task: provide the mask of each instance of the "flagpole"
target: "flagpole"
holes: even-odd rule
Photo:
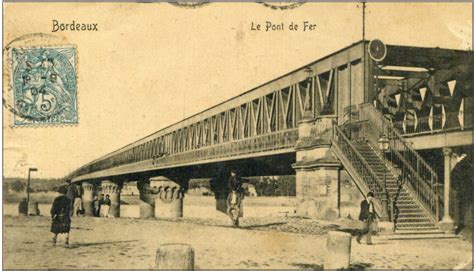
[[[365,41],[365,16],[366,4],[365,0],[362,0],[362,40]]]

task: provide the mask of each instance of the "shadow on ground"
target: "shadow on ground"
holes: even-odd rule
[[[350,270],[363,270],[367,268],[369,268],[373,266],[373,264],[369,263],[364,263],[357,262],[350,264],[349,269]]]
[[[310,270],[324,270],[324,266],[320,264],[300,263],[292,263],[291,266],[294,266],[301,269]],[[352,271],[360,270],[364,270],[364,269],[372,267],[372,264],[368,263],[364,263],[357,262],[350,264],[348,271],[349,270],[354,270]]]
[[[69,249],[74,249],[84,247],[97,246],[101,246],[113,244],[130,243],[134,242],[138,242],[140,240],[126,240],[122,241],[114,241],[100,242],[82,243],[75,243],[69,246]]]
[[[310,270],[323,270],[323,265],[318,264],[300,263],[291,263],[290,265],[301,269]]]
[[[243,229],[256,229],[269,227],[273,226],[289,224],[286,222],[276,222],[274,223],[261,224],[253,225],[241,226],[238,228]]]

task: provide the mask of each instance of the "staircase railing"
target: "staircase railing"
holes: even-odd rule
[[[370,166],[359,152],[341,129],[336,123],[333,126],[334,129],[333,134],[333,140],[349,160],[352,165],[363,179],[365,183],[368,187],[374,194],[375,198],[381,199],[382,197],[383,188],[382,184],[375,173]]]
[[[411,146],[401,135],[399,131],[377,110],[370,103],[359,105],[359,119],[369,121],[362,125],[362,135],[371,141],[372,144],[377,144],[377,141],[381,135],[385,135],[389,140],[389,148],[388,152],[384,154],[385,158],[397,166],[400,174],[401,182],[410,186],[418,198],[436,221],[440,219],[442,215],[442,201],[440,196],[437,191],[438,177],[436,173],[430,166]]]

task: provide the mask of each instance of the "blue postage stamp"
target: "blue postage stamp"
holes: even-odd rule
[[[12,60],[12,69],[11,84],[13,92],[13,122],[14,126],[48,125],[63,124],[78,124],[77,96],[76,49],[74,46],[60,46],[62,47],[39,48],[13,48],[11,52]]]

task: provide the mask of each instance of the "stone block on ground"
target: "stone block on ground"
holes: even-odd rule
[[[349,233],[334,231],[330,231],[332,232],[328,232],[327,239],[327,250],[325,259],[324,264],[324,269],[348,269],[350,264],[351,244],[351,236]]]
[[[40,215],[39,209],[38,206],[38,202],[34,202],[30,201],[28,204],[28,215]]]
[[[169,244],[165,244],[161,245],[157,250],[156,255],[156,269],[161,269],[194,270],[194,250],[190,245],[186,244],[174,243]]]

